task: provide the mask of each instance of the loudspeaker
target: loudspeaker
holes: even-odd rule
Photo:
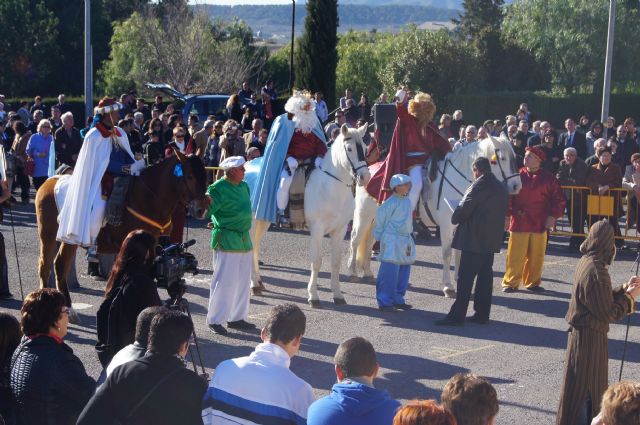
[[[378,146],[382,149],[388,150],[390,145],[397,118],[396,104],[373,104],[372,113],[374,119],[375,131],[378,138]]]

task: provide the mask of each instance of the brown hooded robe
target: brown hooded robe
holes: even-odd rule
[[[613,289],[607,267],[612,261],[615,254],[614,232],[612,227],[606,219],[595,223],[580,248],[583,255],[577,264],[569,309],[565,318],[570,325],[562,390],[556,421],[556,425],[573,425],[577,423],[582,408],[587,400],[591,399],[591,416],[595,417],[599,412],[601,399],[608,385],[608,337],[609,323],[621,319],[635,309],[633,298],[621,287]]]

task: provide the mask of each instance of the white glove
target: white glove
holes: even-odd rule
[[[318,168],[322,165],[323,159],[322,157],[316,157],[314,163],[315,163],[315,167]]]
[[[290,156],[286,159],[289,168],[292,175],[294,174],[298,166],[298,161],[294,158]]]
[[[137,160],[132,164],[131,165],[130,170],[130,174],[136,176],[138,176],[143,169],[144,171],[145,165],[145,161],[142,159],[138,160]]]
[[[396,98],[397,98],[399,102],[404,102],[405,98],[407,94],[404,90],[400,89],[396,92],[395,97]]]

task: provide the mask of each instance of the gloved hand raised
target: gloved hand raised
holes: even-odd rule
[[[298,161],[294,158],[290,156],[286,158],[287,163],[292,174],[294,174],[298,166]]]
[[[139,175],[142,170],[146,167],[144,159],[140,159],[135,161],[134,162],[130,167],[130,174],[135,176]]]

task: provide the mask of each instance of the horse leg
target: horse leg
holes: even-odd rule
[[[364,235],[363,234],[362,223],[359,219],[354,216],[353,224],[350,241],[348,261],[348,269],[349,275],[348,279],[352,282],[357,282],[358,265],[357,261],[358,253],[359,248],[360,250],[361,241]]]
[[[335,305],[345,305],[347,303],[340,289],[340,271],[342,259],[342,236],[345,232],[345,227],[336,231],[332,232],[331,237],[331,288],[333,293],[333,297]]]
[[[311,273],[308,288],[308,296],[309,294],[308,303],[314,308],[321,308],[317,287],[317,282],[318,276],[322,263],[322,249],[323,233],[320,228],[312,226],[310,230],[311,241],[310,248]]]
[[[452,250],[452,231],[451,226],[443,220],[439,221],[444,224],[441,227],[441,244],[443,261],[442,265],[443,269],[443,292],[445,297],[451,298],[455,298],[456,294],[455,290],[451,284],[450,270]]]
[[[359,255],[359,259],[360,267],[363,271],[363,280],[370,282],[375,281],[373,273],[371,269],[371,254],[375,240],[373,237],[373,233],[374,221],[371,221],[368,226],[365,233],[360,249],[363,253]]]
[[[62,292],[66,300],[66,305],[70,308],[69,317],[70,323],[79,323],[79,316],[72,308],[72,303],[67,283],[67,276],[71,267],[71,262],[75,257],[77,246],[64,243],[62,243],[54,262],[54,266],[56,275],[56,286],[59,291]]]
[[[48,287],[50,278],[51,270],[56,252],[56,233],[42,227],[39,229],[40,237],[40,249],[38,265],[38,271],[40,287],[42,289]]]
[[[251,283],[252,293],[255,295],[262,295],[262,292],[265,288],[262,280],[259,261],[260,259],[260,254],[261,242],[269,227],[270,223],[262,220],[253,220],[251,235],[253,247],[253,266]]]

